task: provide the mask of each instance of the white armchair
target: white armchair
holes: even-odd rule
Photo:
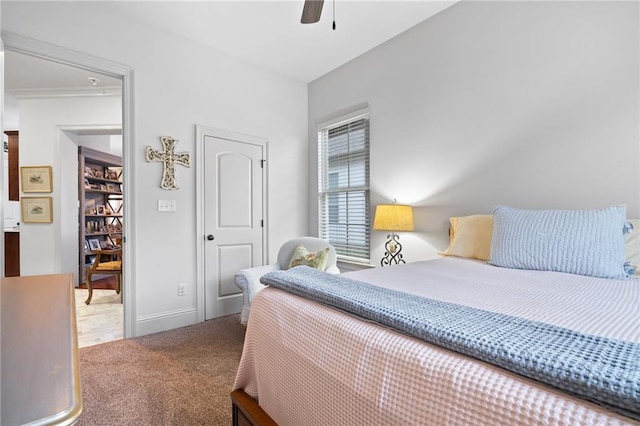
[[[316,252],[329,247],[329,252],[326,263],[325,272],[338,274],[340,271],[337,266],[337,258],[335,250],[328,241],[314,237],[301,237],[290,240],[284,243],[279,250],[277,258],[277,263],[240,270],[234,277],[236,285],[243,290],[243,304],[240,321],[244,325],[248,321],[251,303],[255,294],[265,287],[260,281],[261,277],[268,272],[287,269],[289,265],[291,258],[298,244],[302,244],[309,252]]]

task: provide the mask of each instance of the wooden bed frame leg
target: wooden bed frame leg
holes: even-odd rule
[[[258,404],[255,400],[242,390],[236,390],[231,393],[232,405],[232,418],[234,426],[278,426],[263,409]]]

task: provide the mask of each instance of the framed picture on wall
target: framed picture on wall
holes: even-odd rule
[[[52,197],[22,197],[21,200],[22,222],[25,223],[52,223]]]
[[[28,193],[43,192],[52,192],[52,170],[51,166],[23,166],[20,168],[21,172],[21,184],[22,192]]]

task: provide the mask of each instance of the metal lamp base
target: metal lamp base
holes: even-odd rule
[[[402,247],[399,241],[399,237],[396,233],[392,233],[387,235],[388,240],[385,244],[385,254],[381,261],[381,266],[389,265],[394,264],[403,264],[407,263],[403,260],[403,256],[401,253]]]

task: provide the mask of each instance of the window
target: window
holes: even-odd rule
[[[318,133],[318,169],[319,173],[318,186],[318,204],[319,236],[329,241],[335,248],[339,259],[363,262],[368,262],[370,254],[369,244],[370,239],[369,188],[369,114],[359,114],[319,128]]]

